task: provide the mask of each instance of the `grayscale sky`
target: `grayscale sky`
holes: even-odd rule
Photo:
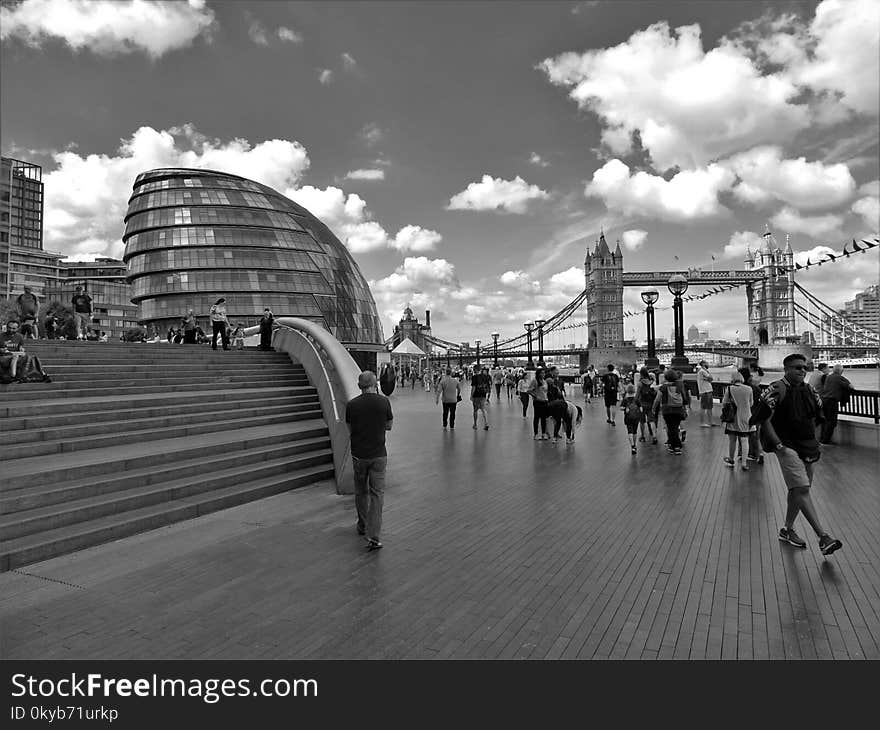
[[[429,307],[436,335],[454,340],[519,333],[524,320],[552,314],[583,289],[583,257],[603,226],[610,245],[620,238],[626,270],[655,270],[694,266],[735,268],[769,225],[782,248],[788,233],[799,260],[879,232],[878,131],[880,1],[828,0],[821,2],[204,2],[88,2],[84,0],[29,0],[0,8],[0,118],[3,154],[43,164],[46,187],[46,248],[79,257],[122,254],[122,219],[135,174],[156,166],[208,166],[256,179],[295,199],[325,221],[349,247],[372,287],[387,335],[409,301],[420,318]],[[836,307],[879,278],[877,252],[801,274],[799,282]],[[687,305],[685,321],[727,339],[747,330],[744,294],[739,290]],[[641,316],[626,322],[626,335],[644,339]],[[658,334],[671,329],[671,314],[659,311]],[[624,309],[640,309],[637,291],[627,291]]]

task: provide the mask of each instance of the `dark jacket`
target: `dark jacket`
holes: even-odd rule
[[[820,393],[822,400],[834,400],[842,403],[848,400],[848,395],[852,388],[850,381],[842,375],[831,372],[826,377]]]

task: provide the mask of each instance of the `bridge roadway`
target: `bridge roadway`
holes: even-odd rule
[[[725,469],[720,458],[727,442],[719,429],[690,428],[684,457],[667,456],[662,446],[647,446],[632,458],[621,426],[608,427],[600,404],[589,406],[574,446],[535,442],[516,402],[491,403],[492,430],[472,431],[465,399],[455,431],[442,431],[431,393],[395,391],[382,552],[366,553],[354,530],[353,498],[336,496],[326,482],[0,575],[0,638],[6,659],[319,658],[880,658],[880,555],[876,527],[880,522],[875,453],[840,447],[827,449],[817,468],[815,501],[827,528],[844,541],[844,548],[826,561],[812,538],[801,552],[777,541],[786,494],[775,458],[747,473]],[[797,529],[809,536],[802,517]]]

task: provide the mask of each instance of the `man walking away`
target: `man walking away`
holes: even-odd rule
[[[473,429],[477,430],[477,420],[478,412],[482,412],[484,423],[484,429],[489,430],[489,423],[486,408],[486,404],[491,385],[491,383],[488,373],[488,368],[484,367],[482,370],[476,369],[471,381],[471,399],[473,407]]]
[[[814,472],[814,464],[820,457],[820,447],[815,437],[816,421],[822,417],[822,403],[818,395],[804,380],[806,372],[806,358],[800,354],[790,354],[783,360],[784,377],[770,384],[763,393],[749,423],[762,423],[762,440],[765,451],[776,455],[788,490],[785,524],[779,531],[779,540],[804,549],[807,543],[794,531],[794,523],[799,513],[803,514],[819,539],[819,546],[823,555],[828,555],[842,547],[842,541],[833,538],[822,528],[810,495]]]
[[[680,432],[680,424],[687,416],[690,400],[690,396],[676,370],[670,369],[665,372],[665,382],[659,389],[652,410],[656,417],[658,412],[662,414],[665,422],[668,436],[667,449],[670,454],[681,455],[682,451],[682,438]]]
[[[448,424],[452,430],[455,426],[455,419],[457,403],[461,400],[460,393],[460,384],[458,380],[452,376],[452,371],[450,367],[446,367],[444,375],[439,382],[436,389],[435,404],[442,400],[442,405],[443,411],[442,420],[443,428],[446,429]]]
[[[72,301],[77,332],[77,340],[85,340],[87,330],[91,323],[92,313],[92,301],[88,294],[85,293],[82,286],[77,286]]]
[[[698,393],[700,399],[701,417],[701,427],[709,428],[718,424],[712,423],[713,397],[713,388],[712,386],[713,378],[708,369],[708,363],[704,360],[699,362],[696,374]]]
[[[23,337],[34,339],[39,337],[37,324],[39,303],[37,297],[33,292],[30,286],[26,285],[23,288],[23,293],[18,296],[17,301],[19,312],[21,313],[22,321],[21,333]]]
[[[615,427],[615,409],[617,405],[618,395],[618,388],[620,380],[618,374],[614,372],[614,365],[609,363],[607,367],[607,372],[602,375],[602,380],[604,400],[606,411],[606,422]]]
[[[825,422],[822,426],[820,440],[824,445],[833,445],[832,439],[838,420],[839,407],[848,403],[850,393],[853,389],[849,380],[843,376],[843,365],[834,365],[831,373],[826,377],[820,393]]]
[[[810,373],[807,380],[808,384],[817,392],[821,394],[822,386],[824,386],[825,381],[828,374],[828,367],[827,363],[820,363],[817,368]]]
[[[653,417],[652,410],[653,403],[656,397],[653,378],[646,367],[642,367],[640,371],[640,376],[636,388],[637,400],[641,408],[642,414],[640,426],[640,433],[639,442],[646,442],[645,431],[645,426],[647,425],[648,434],[652,441],[652,444],[657,444],[657,438],[654,429],[656,426],[656,422]]]
[[[375,374],[370,371],[364,371],[359,375],[358,386],[362,393],[347,403],[346,410],[346,420],[350,433],[350,444],[355,487],[355,501],[357,513],[357,534],[366,536],[368,551],[383,548],[380,538],[387,458],[384,434],[392,429],[393,415],[389,400],[376,391],[377,381]]]

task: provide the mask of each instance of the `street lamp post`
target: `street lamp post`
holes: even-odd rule
[[[493,340],[493,354],[494,362],[493,367],[497,369],[498,367],[498,340],[500,336],[499,332],[496,331],[490,334]]]
[[[547,321],[541,319],[535,320],[535,326],[538,331],[538,359],[537,366],[544,369],[545,365],[543,355],[543,328]]]
[[[647,330],[647,340],[648,354],[645,362],[645,366],[650,369],[655,369],[659,367],[659,360],[656,356],[656,347],[655,343],[656,335],[655,331],[654,304],[659,300],[659,293],[654,288],[641,292],[641,299],[646,304]]]
[[[532,356],[532,333],[534,326],[533,322],[527,321],[523,325],[527,335],[527,351],[528,357],[526,370],[535,370],[535,367]]]
[[[691,368],[690,364],[684,353],[683,301],[681,296],[688,290],[688,280],[684,275],[676,274],[670,278],[667,285],[670,292],[674,297],[673,305],[674,323],[674,355],[671,362],[672,368],[683,372],[690,372]]]
[[[464,343],[461,343],[461,346],[459,347],[458,354],[459,366],[459,370],[463,371],[463,357]]]
[[[448,369],[451,365],[450,360],[450,348],[446,347],[446,366]]]
[[[475,339],[476,351],[476,366],[479,367],[480,363],[480,350],[481,340],[479,339]]]

